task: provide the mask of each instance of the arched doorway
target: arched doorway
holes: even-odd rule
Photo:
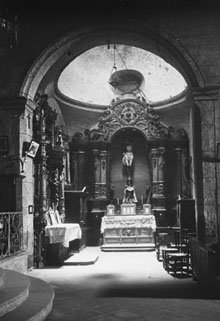
[[[89,125],[94,128],[99,115],[104,112],[106,106],[93,106],[78,104],[67,99],[65,101],[56,88],[58,77],[65,66],[73,59],[89,48],[106,43],[107,33],[111,43],[122,43],[135,46],[146,49],[158,54],[167,60],[181,72],[187,80],[189,88],[203,83],[201,75],[198,69],[186,51],[181,45],[179,41],[177,43],[173,37],[161,30],[150,27],[141,28],[141,25],[133,28],[130,22],[122,27],[118,24],[105,26],[94,25],[93,29],[86,29],[70,34],[59,41],[48,50],[45,51],[33,67],[27,76],[21,89],[21,94],[33,99],[38,91],[49,93],[57,103],[56,110],[64,116],[64,126],[71,138],[75,128],[81,128],[81,132],[84,128],[76,125],[81,118],[87,119],[88,113],[90,110],[94,121]],[[137,186],[139,195],[143,195],[144,184],[142,180],[141,184]],[[165,103],[171,110],[174,105],[176,105],[176,101],[170,101]],[[143,165],[141,159],[144,160],[143,152],[138,151],[139,155],[139,165]],[[74,112],[80,109],[84,113],[82,117]],[[154,107],[163,110],[166,106],[163,104]],[[180,103],[185,100],[184,108],[188,101],[185,95]],[[146,181],[150,176],[149,172],[146,167]],[[137,179],[141,172],[136,171]],[[32,77],[28,77],[31,73]],[[56,48],[59,47],[59,52]]]

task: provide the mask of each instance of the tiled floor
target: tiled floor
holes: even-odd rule
[[[53,285],[55,289],[55,297],[53,309],[47,320],[50,321],[63,320],[67,321],[71,320],[82,321],[114,321],[118,320],[127,321],[152,321],[156,321],[161,320],[166,321],[183,321],[181,320],[194,321],[220,321],[220,302],[216,296],[210,296],[198,287],[197,283],[190,278],[175,278],[167,273],[163,268],[161,262],[156,261],[156,255],[154,251],[144,252],[101,252],[99,248],[92,247],[86,249],[89,259],[96,253],[99,257],[94,264],[86,265],[70,265],[59,267],[39,269],[32,270],[29,274],[43,279]],[[84,261],[86,252],[84,252]]]

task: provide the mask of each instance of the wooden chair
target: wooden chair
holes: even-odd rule
[[[182,276],[183,274],[188,276],[191,272],[191,255],[189,243],[189,236],[187,235],[187,231],[181,231],[182,233],[180,234],[181,236],[180,242],[178,247],[178,251],[171,251],[167,250],[167,251],[164,255],[164,264],[163,264],[168,273],[172,273],[176,276],[179,272]]]
[[[167,232],[159,232],[156,237],[155,247],[156,251],[157,260],[160,261],[162,261],[162,251],[168,247],[169,247],[170,243],[169,240],[169,236]]]
[[[171,251],[178,251],[178,237],[176,233],[176,229],[177,231],[178,229],[170,227],[160,227],[156,229],[155,234],[155,245],[156,253],[158,261],[162,261],[163,259],[163,252],[168,251],[168,249],[171,249]]]
[[[166,247],[168,248],[165,248],[162,250],[162,254],[163,266],[165,270],[168,270],[168,256],[169,254],[178,253],[179,251],[180,250],[176,247]]]

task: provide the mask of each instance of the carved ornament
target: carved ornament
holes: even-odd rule
[[[116,132],[122,128],[135,128],[140,130],[145,135],[148,140],[152,140],[166,138],[170,137],[171,133],[173,132],[173,128],[167,126],[161,122],[159,117],[151,107],[144,100],[138,99],[127,99],[123,100],[119,100],[113,101],[112,105],[107,108],[103,116],[99,118],[98,126],[89,132],[90,140],[97,141],[110,141],[112,137]]]

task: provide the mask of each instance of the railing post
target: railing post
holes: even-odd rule
[[[8,220],[8,255],[12,254],[11,253],[10,241],[11,231],[11,226],[10,222],[11,214],[9,211]]]

